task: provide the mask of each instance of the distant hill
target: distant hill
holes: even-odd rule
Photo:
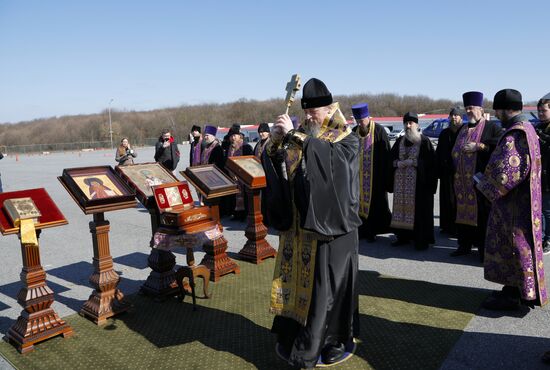
[[[232,103],[216,104],[184,105],[179,107],[145,111],[122,111],[112,110],[113,140],[117,145],[121,137],[128,137],[131,143],[138,144],[150,143],[151,138],[157,138],[162,128],[167,127],[171,129],[179,141],[185,140],[193,124],[203,125],[209,123],[218,126],[229,126],[233,123],[251,124],[261,122],[273,122],[284,110],[284,99],[274,99],[263,101],[241,99]],[[12,124],[0,124],[0,146],[9,146],[36,144],[90,142],[109,141],[108,112],[106,110],[98,114],[67,116],[40,119]],[[445,113],[460,103],[445,99],[433,99],[426,96],[403,96],[389,94],[362,94],[342,96],[335,96],[335,101],[339,101],[345,116],[351,115],[351,105],[361,102],[367,102],[372,116],[399,116],[410,110],[422,113]],[[289,114],[304,117],[298,100],[291,109]]]

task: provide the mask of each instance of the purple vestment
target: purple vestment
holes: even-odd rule
[[[476,226],[478,213],[477,206],[477,198],[474,186],[473,175],[475,174],[477,157],[477,151],[469,152],[464,152],[463,148],[466,143],[473,142],[479,145],[485,125],[485,120],[483,119],[473,128],[464,127],[459,133],[452,151],[452,156],[455,168],[454,183],[454,189],[456,196],[456,206],[457,210],[455,223]]]
[[[547,293],[545,283],[543,262],[541,212],[541,166],[538,139],[530,122],[517,122],[505,131],[490,159],[482,179],[476,186],[492,203],[487,228],[484,265],[485,279],[505,285],[519,288],[522,299],[532,301],[540,305],[547,303]]]

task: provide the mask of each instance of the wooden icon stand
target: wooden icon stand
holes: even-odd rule
[[[248,199],[248,215],[247,219],[248,223],[245,230],[245,234],[247,241],[244,246],[239,252],[241,259],[258,264],[267,258],[276,256],[276,251],[265,239],[268,229],[263,223],[263,216],[261,212],[261,189],[256,188],[252,189],[246,185],[246,191]]]
[[[148,211],[150,215],[151,223],[151,236],[153,238],[160,225],[160,214],[155,201],[151,187],[152,185],[177,182],[178,180],[171,171],[168,170],[159,163],[152,162],[150,163],[143,163],[127,166],[117,166],[115,169],[131,188],[135,190],[137,198]],[[176,258],[174,254],[168,250],[161,250],[154,248],[150,248],[150,252],[147,260],[148,266],[152,269],[146,280],[140,289],[140,293],[154,297],[157,300],[163,300],[179,293],[175,272]]]
[[[263,223],[263,217],[261,213],[261,189],[266,187],[265,173],[261,164],[255,156],[241,156],[237,157],[229,157],[225,165],[245,184],[248,200],[248,215],[247,219],[248,223],[245,232],[247,240],[243,248],[238,252],[241,259],[258,264],[267,258],[276,256],[276,250],[264,239],[267,234],[267,229]]]
[[[148,265],[152,270],[145,282],[140,289],[140,293],[153,296],[159,300],[175,295],[179,292],[175,269],[176,263],[176,258],[172,251],[152,248],[148,260]],[[147,208],[151,217],[152,237],[158,229],[160,222],[160,215],[153,198],[152,202],[147,202]]]
[[[89,280],[94,290],[79,312],[83,316],[88,318],[98,325],[104,325],[107,319],[117,314],[127,311],[130,307],[129,303],[125,302],[123,293],[117,288],[120,278],[118,274],[113,268],[113,260],[110,251],[109,238],[108,234],[110,229],[109,222],[104,219],[104,213],[93,213],[93,220],[89,225],[92,236],[93,248],[94,255],[93,260],[94,270]]]
[[[109,223],[104,216],[104,212],[136,207],[135,193],[110,166],[99,166],[97,167],[89,167],[64,169],[62,176],[57,178],[84,213],[93,215],[93,220],[88,224],[92,235],[93,253],[93,262],[94,270],[89,279],[94,290],[79,312],[83,316],[91,320],[98,325],[104,325],[108,318],[126,311],[130,308],[130,304],[124,300],[124,295],[117,287],[121,278],[113,267],[113,261],[110,251],[109,234],[110,228]],[[82,179],[105,179],[106,177],[116,189],[104,197],[93,197],[90,190],[86,189],[83,184],[93,183],[90,181],[86,182]]]
[[[6,334],[5,339],[14,345],[20,353],[26,353],[34,350],[34,344],[61,334],[65,338],[73,335],[73,330],[51,307],[54,301],[54,293],[48,286],[46,282],[46,274],[41,264],[39,246],[25,244],[21,243],[21,248],[23,267],[20,275],[23,286],[17,296],[17,301],[23,308],[19,317]],[[0,209],[6,199],[26,197],[31,197],[39,210],[42,210],[42,215],[35,227],[38,240],[42,229],[68,224],[66,220],[46,191],[42,188],[4,193],[0,193]],[[0,231],[5,235],[20,233],[18,228],[13,226],[2,210],[0,210]]]
[[[238,193],[238,188],[234,181],[231,179],[213,164],[204,165],[189,167],[184,171],[179,171],[186,179],[204,198],[204,203],[210,207],[212,219],[217,223],[220,230],[223,234],[223,226],[220,219],[219,210],[220,197]],[[228,256],[226,252],[228,242],[223,235],[213,240],[207,240],[203,246],[205,254],[200,264],[208,267],[210,271],[210,280],[216,282],[220,280],[222,276],[232,273],[239,274],[240,268],[237,263]]]

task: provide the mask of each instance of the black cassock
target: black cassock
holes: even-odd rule
[[[456,234],[456,226],[455,222],[456,216],[456,202],[453,183],[454,183],[454,175],[455,171],[452,156],[452,152],[458,133],[458,128],[455,132],[450,128],[446,128],[441,133],[439,137],[436,150],[437,170],[440,182],[439,190],[440,226],[440,231],[450,234]]]
[[[437,178],[435,162],[435,153],[431,140],[422,134],[418,161],[415,192],[415,207],[414,226],[413,230],[396,229],[395,233],[399,240],[407,241],[412,239],[418,249],[422,249],[435,242],[434,233],[434,195],[437,189]],[[402,140],[405,140],[405,145],[413,145],[403,136],[397,139],[391,150],[392,164],[399,159],[399,146]],[[395,191],[393,183],[389,187]],[[394,173],[396,168],[392,166]],[[390,176],[393,182],[394,176]]]
[[[358,213],[359,187],[358,174],[358,138],[353,132],[339,142],[332,143],[314,138],[309,138],[304,142],[302,163],[298,165],[292,184],[284,178],[282,163],[285,151],[279,150],[275,156],[269,157],[267,150],[261,155],[266,175],[267,185],[265,198],[268,204],[267,210],[272,227],[282,231],[288,230],[292,224],[293,214],[292,198],[298,212],[301,228],[331,237],[330,241],[318,241],[315,263],[312,297],[305,326],[290,318],[279,316],[275,317],[271,331],[277,334],[278,342],[289,355],[289,359],[295,366],[314,367],[322,349],[326,344],[347,343],[358,333],[358,296],[356,286],[358,270],[358,241],[357,228],[361,223]]]
[[[391,171],[390,150],[391,151],[390,143],[385,130],[381,125],[375,123],[373,146],[372,186],[370,205],[367,219],[362,219],[362,224],[359,228],[359,237],[373,237],[378,234],[388,233],[391,220],[391,214],[388,203],[388,188],[389,174]],[[358,125],[354,129],[355,133],[358,127]]]

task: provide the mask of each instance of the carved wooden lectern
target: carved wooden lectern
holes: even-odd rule
[[[264,259],[275,256],[277,252],[265,239],[267,233],[267,229],[263,222],[263,217],[261,211],[261,189],[266,187],[265,173],[261,164],[255,156],[239,156],[237,157],[229,157],[226,163],[227,168],[237,176],[245,184],[248,200],[248,223],[245,231],[245,235],[248,240],[245,245],[239,252],[239,256],[243,259],[257,264],[261,263]]]
[[[109,233],[110,228],[109,223],[104,217],[104,212],[136,207],[135,194],[114,171],[110,166],[100,166],[96,167],[89,167],[64,169],[62,176],[58,178],[61,183],[84,213],[93,215],[93,220],[88,224],[92,235],[93,253],[93,261],[94,271],[88,280],[95,289],[83,306],[79,313],[83,316],[88,318],[98,325],[105,324],[107,319],[119,313],[127,311],[130,307],[129,303],[125,301],[123,293],[117,288],[120,278],[118,274],[113,268],[113,260],[110,252]]]
[[[131,188],[135,190],[137,198],[149,212],[151,224],[151,236],[153,236],[160,226],[160,219],[161,215],[156,203],[153,195],[152,186],[168,183],[177,182],[177,178],[159,163],[142,163],[129,166],[116,166],[116,170]],[[144,284],[140,288],[141,293],[152,296],[160,300],[178,293],[178,286],[175,274],[176,257],[171,251],[152,248],[148,258],[148,266],[152,269]]]
[[[9,329],[5,338],[14,345],[20,353],[26,353],[34,350],[34,344],[58,335],[69,336],[73,334],[72,328],[65,323],[51,307],[54,301],[54,293],[46,283],[46,273],[41,265],[38,238],[42,229],[64,225],[68,223],[63,215],[48,194],[45,189],[40,188],[12,192],[0,193],[0,230],[3,235],[19,234],[21,241],[21,248],[23,267],[20,275],[23,286],[17,296],[17,301],[24,308],[15,324]],[[7,216],[3,206],[5,200],[24,197],[31,198],[41,214],[34,226],[36,233],[36,243],[24,243],[20,232],[20,228],[15,226]]]
[[[189,167],[184,171],[179,171],[187,180],[204,198],[204,203],[210,207],[213,220],[217,223],[221,233],[223,231],[223,227],[220,220],[219,211],[219,203],[222,196],[235,194],[239,191],[234,181],[227,176],[213,164],[208,165],[204,165]],[[227,241],[222,234],[218,239],[206,241],[203,247],[205,254],[200,264],[209,267],[210,273],[210,280],[216,282],[223,276],[233,272],[236,274],[240,274],[240,267],[226,254],[227,245]]]

